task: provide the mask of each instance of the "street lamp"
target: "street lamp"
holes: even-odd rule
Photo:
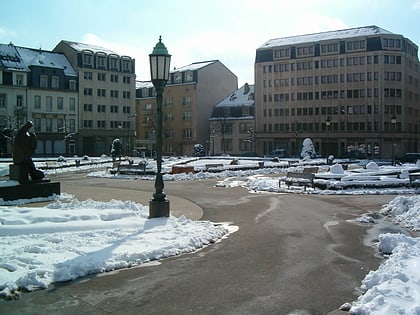
[[[329,152],[328,154],[329,148],[329,133],[331,122],[331,120],[329,116],[328,116],[325,122],[327,131],[327,136],[326,149],[326,153],[327,159],[326,157],[327,166],[329,163]]]
[[[161,169],[162,163],[162,101],[164,88],[169,78],[170,61],[171,57],[167,49],[161,40],[161,35],[159,41],[154,48],[152,53],[149,56],[151,76],[151,80],[156,90],[156,103],[157,107],[156,116],[157,123],[156,144],[156,157],[157,171],[155,181],[155,192],[152,199],[149,202],[149,218],[164,217],[169,217],[170,210],[169,205],[169,201],[165,199],[166,195],[163,191],[164,185]]]
[[[395,116],[395,114],[393,114],[391,118],[392,132],[392,166],[396,165],[395,164],[395,138],[394,140],[395,134],[395,128],[397,120]]]

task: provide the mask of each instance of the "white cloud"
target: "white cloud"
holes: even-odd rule
[[[10,30],[6,28],[0,27],[0,39],[3,40],[10,40],[10,37],[16,37],[16,32],[12,30]]]
[[[412,4],[412,9],[415,10],[420,10],[420,1],[417,1]]]

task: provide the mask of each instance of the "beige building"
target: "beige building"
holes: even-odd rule
[[[62,53],[66,56],[77,73],[79,80],[79,101],[78,105],[79,121],[78,133],[74,136],[76,143],[76,153],[80,155],[94,155],[109,154],[112,141],[117,137],[121,140],[125,154],[131,154],[134,147],[135,118],[135,60],[128,56],[123,56],[101,47],[63,40],[52,51]]]
[[[254,155],[255,149],[255,136],[254,132],[255,128],[254,111],[254,85],[246,84],[230,94],[224,99],[215,105],[211,116],[209,120],[210,132],[210,140],[208,149],[211,155],[219,155],[223,154],[236,155]]]
[[[364,27],[269,40],[256,50],[255,71],[256,143],[258,153],[262,155],[279,148],[283,148],[295,156],[304,138],[311,138],[315,145],[317,152],[324,156],[328,153],[337,156],[365,156],[371,158],[390,158],[408,152],[420,151],[420,103],[418,46],[402,35],[392,33],[376,26]]]
[[[198,62],[173,70],[170,74],[170,79],[165,88],[163,96],[163,143],[162,154],[167,155],[192,155],[194,144],[201,144],[206,147],[210,138],[208,120],[212,112],[213,106],[227,95],[237,89],[237,77],[217,59],[212,61]],[[150,82],[137,82],[136,103],[137,125],[136,131],[137,139],[137,150],[148,156],[153,155],[154,149],[156,126],[156,105],[155,92],[153,86]]]

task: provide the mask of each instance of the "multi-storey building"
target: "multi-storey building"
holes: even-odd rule
[[[420,150],[420,103],[418,47],[404,36],[392,33],[376,26],[356,28],[269,40],[256,50],[255,73],[256,141],[258,154],[265,154],[277,148],[285,148],[294,155],[304,138],[311,138],[315,145],[317,152],[323,155],[330,154],[337,156],[344,156],[350,153],[363,156],[389,158],[393,155]]]
[[[135,60],[128,56],[123,56],[102,47],[80,43],[62,40],[52,51],[63,53],[76,71],[79,78],[79,104],[78,108],[79,118],[79,131],[76,138],[79,144],[76,152],[80,155],[92,155],[109,154],[112,141],[118,137],[122,142],[125,154],[131,154],[134,144],[135,116]]]
[[[215,105],[211,116],[209,120],[210,130],[210,140],[208,148],[212,155],[226,154],[235,155],[253,155],[255,151],[255,143],[254,132],[255,128],[254,111],[254,85],[250,85],[246,84],[229,95],[224,99]]]
[[[11,44],[0,44],[0,129],[4,135],[0,137],[0,153],[7,156],[11,156],[11,139],[20,127],[28,120],[34,121],[34,129],[38,138],[37,155],[44,155],[54,156],[75,153],[75,145],[71,137],[78,132],[77,113],[78,96],[77,87],[78,78],[76,73],[67,59],[63,54],[36,49],[17,47]]]
[[[237,77],[218,60],[198,62],[171,71],[169,80],[164,90],[163,97],[163,155],[191,155],[195,144],[206,146],[210,138],[208,120],[212,112],[213,106],[227,95],[237,89]],[[137,117],[137,149],[148,154],[153,152],[153,146],[155,137],[156,125],[155,119],[156,115],[156,105],[155,92],[153,86],[150,82],[139,82],[136,95]]]

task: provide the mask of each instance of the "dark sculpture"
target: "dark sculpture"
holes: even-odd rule
[[[31,158],[34,153],[37,146],[37,139],[35,133],[28,131],[33,125],[32,121],[28,121],[24,126],[20,128],[14,139],[13,148],[13,161],[15,165],[20,165],[26,168],[26,173],[29,173],[33,180],[39,180],[45,177],[44,173],[36,168]]]
[[[113,161],[115,161],[118,157],[120,161],[121,160],[122,150],[122,145],[120,139],[117,138],[113,140],[111,148],[111,154]]]

